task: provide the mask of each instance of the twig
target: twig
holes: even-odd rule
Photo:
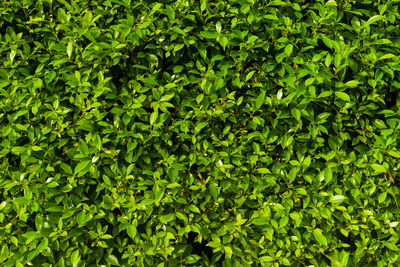
[[[394,185],[395,183],[395,182],[390,171],[391,170],[388,170],[389,179]]]

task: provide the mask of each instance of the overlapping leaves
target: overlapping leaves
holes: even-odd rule
[[[5,266],[43,265],[72,266],[92,265],[137,266],[219,265],[270,266],[286,265],[345,266],[388,266],[398,263],[398,209],[399,142],[400,38],[398,1],[185,1],[67,1],[63,0],[21,1],[8,0],[1,3],[0,36],[0,173],[0,261]]]

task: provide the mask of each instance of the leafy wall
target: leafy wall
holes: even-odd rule
[[[352,0],[306,1],[205,0],[151,1],[107,0],[103,1],[65,0],[2,0],[0,6],[0,266],[6,266],[221,266],[397,266],[399,262],[399,158],[400,22],[399,1]]]

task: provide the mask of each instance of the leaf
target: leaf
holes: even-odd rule
[[[332,179],[332,169],[330,168],[325,168],[324,173],[324,178],[326,183],[329,183]]]
[[[277,94],[277,98],[278,100],[282,99],[283,95],[283,92],[281,88],[280,90],[278,90]]]
[[[323,41],[325,45],[331,49],[333,48],[333,44],[331,40],[327,37],[325,35],[321,35],[320,37],[322,41]]]
[[[220,22],[218,21],[216,24],[216,31],[219,33],[221,33],[222,29],[222,26]]]
[[[232,248],[229,246],[225,246],[224,248],[225,254],[228,259],[232,259],[231,258],[233,254]]]
[[[324,113],[319,114],[316,119],[316,121],[325,120],[332,114],[327,112],[326,112],[322,112]]]
[[[350,98],[348,94],[344,92],[334,92],[335,95],[339,98],[345,101],[350,101]]]
[[[40,252],[44,250],[48,247],[48,240],[46,237],[42,239],[41,243],[37,246],[36,251]]]
[[[153,111],[150,117],[150,125],[153,125],[157,119],[158,115],[158,111],[157,109]]]
[[[203,31],[202,33],[201,31],[201,36],[208,39],[216,39],[218,36],[218,32],[214,31],[213,32],[209,31]]]
[[[257,171],[262,174],[264,174],[271,173],[269,169],[265,168],[258,168]]]
[[[246,76],[246,80],[245,78],[246,81],[250,80],[253,76],[255,72],[254,70],[252,71],[250,71]]]
[[[383,165],[377,164],[371,164],[372,169],[373,169],[377,172],[381,173],[385,173],[387,171],[385,167]]]
[[[190,255],[185,258],[185,262],[188,264],[193,264],[197,262],[197,261],[201,259],[201,256],[195,254],[191,254],[193,255]]]
[[[400,158],[400,152],[396,151],[392,151],[394,150],[390,151],[387,151],[387,153],[391,156],[396,158]]]
[[[315,80],[315,78],[311,77],[313,78],[308,78],[305,82],[305,86],[309,86],[312,85]]]
[[[289,217],[288,216],[284,216],[283,218],[282,216],[279,222],[279,228],[283,228],[287,225],[289,221]]]
[[[269,224],[269,220],[266,218],[257,218],[251,223],[258,226],[263,225],[267,225]]]
[[[265,92],[263,92],[256,98],[255,103],[255,110],[259,110],[263,104],[264,102],[265,96]]]
[[[162,3],[156,3],[153,7],[150,12],[150,14],[153,14],[159,10],[164,6]]]
[[[319,96],[318,97],[318,98],[322,98],[327,97],[332,95],[334,93],[331,91],[323,91],[325,92],[321,92]]]
[[[201,122],[197,125],[196,126],[194,132],[196,134],[200,132],[203,128],[209,124],[208,122]]]
[[[40,151],[43,149],[41,147],[37,146],[33,146],[30,148],[34,151]]]
[[[292,53],[293,49],[293,45],[292,44],[288,44],[285,48],[285,51],[286,55],[290,56]]]
[[[390,242],[386,242],[384,243],[386,247],[393,251],[398,251],[399,249],[396,245]]]
[[[173,213],[171,213],[167,215],[163,215],[159,217],[160,222],[163,223],[167,223],[173,220],[174,220],[175,216],[175,214]]]
[[[321,230],[317,228],[313,230],[313,234],[315,238],[321,245],[325,247],[328,246],[328,242],[326,237],[323,234]]]
[[[383,60],[388,59],[395,57],[395,55],[391,53],[387,53],[389,54],[386,54],[380,57],[379,60]]]
[[[189,210],[195,213],[201,214],[200,213],[200,211],[198,207],[192,204],[192,205],[189,206]]]
[[[70,59],[71,57],[73,48],[73,44],[72,41],[70,41],[67,46],[67,54]]]
[[[301,114],[299,110],[295,108],[294,107],[291,111],[292,114],[294,118],[298,121],[302,120],[301,119]]]
[[[76,219],[77,218],[78,225],[82,226],[83,225],[86,223],[86,215],[84,211],[82,211],[77,215]]]
[[[163,102],[163,101],[167,101],[171,100],[174,96],[174,93],[168,95],[164,95],[163,97],[161,97],[160,101]]]
[[[79,250],[75,250],[71,255],[70,261],[73,266],[76,267],[77,267],[79,262],[80,262],[80,258],[81,258],[79,254]]]
[[[382,120],[378,119],[375,119],[373,124],[378,128],[383,129],[387,128],[385,124]]]
[[[129,224],[127,227],[127,233],[129,237],[133,240],[137,233],[137,228],[133,225]]]
[[[118,266],[120,265],[118,259],[112,254],[108,254],[108,257],[107,255],[106,260],[109,264]]]
[[[204,94],[200,94],[196,97],[196,101],[199,105],[200,104],[204,97]]]
[[[89,150],[87,145],[86,142],[84,142],[81,138],[78,143],[78,147],[80,152],[85,155],[89,154]]]
[[[385,201],[387,194],[387,192],[383,192],[379,194],[378,198],[378,202],[381,203]]]
[[[259,258],[261,260],[259,261],[266,262],[271,262],[275,260],[273,257],[267,256],[263,256]]]
[[[342,195],[334,195],[336,196],[332,196],[330,199],[330,202],[334,204],[339,204],[346,200],[346,197]]]
[[[376,15],[374,16],[369,19],[368,20],[363,27],[365,27],[377,22],[378,21],[384,19],[385,17],[381,15]]]
[[[360,83],[360,82],[356,80],[352,80],[347,82],[344,84],[344,86],[349,88],[353,88],[357,87]]]
[[[228,43],[228,38],[226,36],[222,36],[219,38],[219,42],[225,52],[225,49]]]
[[[90,164],[91,160],[83,160],[85,161],[80,161],[82,162],[78,163],[74,170],[74,174],[76,174],[82,171],[83,170]]]

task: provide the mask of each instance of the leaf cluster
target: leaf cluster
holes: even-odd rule
[[[90,1],[84,0],[1,0],[0,8],[0,266],[7,266],[341,266],[396,266],[400,261],[399,250],[400,112],[400,13],[398,0],[331,0],[295,1],[215,0],[141,1],[119,0]]]

